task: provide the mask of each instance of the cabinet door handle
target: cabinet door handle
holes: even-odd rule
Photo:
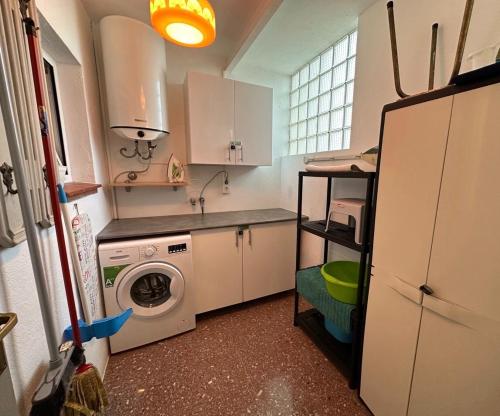
[[[243,162],[243,145],[241,145],[240,148],[240,162]]]
[[[235,233],[236,238],[235,245],[238,249],[239,245],[239,230],[236,230]]]
[[[229,145],[228,148],[228,158],[230,162],[231,160],[231,145]]]
[[[248,241],[250,246],[252,246],[252,231],[250,227],[248,229],[249,240]]]

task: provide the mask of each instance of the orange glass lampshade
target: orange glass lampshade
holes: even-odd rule
[[[208,0],[150,0],[150,8],[151,22],[154,28],[166,39],[171,42],[182,46],[199,48],[207,46],[214,42],[216,35],[215,14],[213,9]]]

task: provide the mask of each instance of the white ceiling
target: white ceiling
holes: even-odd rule
[[[235,66],[250,66],[288,75],[294,72],[344,35],[356,27],[359,14],[377,0],[285,0],[255,40],[243,57]]]
[[[335,41],[356,27],[358,15],[377,0],[210,0],[216,14],[217,30],[217,38],[213,45],[202,50],[181,51],[183,54],[188,53],[201,59],[203,55],[216,55],[231,66],[231,71],[247,67],[259,68],[287,75],[291,74]],[[116,14],[131,17],[149,24],[149,0],[81,0],[93,21],[97,22],[104,16]],[[251,33],[259,30],[263,20],[268,22],[259,33]],[[169,44],[169,48],[184,48]]]
[[[225,57],[229,60],[237,51],[254,25],[261,8],[267,6],[268,0],[210,0],[216,14],[217,34],[217,38],[213,45],[204,49],[204,53],[216,54]],[[150,25],[149,12],[149,0],[81,0],[92,20],[97,22],[103,17],[109,15],[121,15],[130,17],[144,22]]]

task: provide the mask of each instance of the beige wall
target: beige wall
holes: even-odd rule
[[[448,83],[454,60],[465,0],[460,1],[456,0],[400,0],[395,2],[395,16],[402,87],[409,95],[427,90],[431,25],[435,22],[439,23],[436,63],[436,88],[444,86]],[[360,15],[359,19],[358,52],[354,98],[352,138],[354,150],[361,151],[378,143],[381,113],[383,105],[398,99],[394,88],[387,17],[386,1],[380,0]],[[469,54],[500,41],[500,2],[496,0],[476,0],[464,54],[463,71],[470,70],[466,58]]]

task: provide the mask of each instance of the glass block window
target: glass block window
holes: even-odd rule
[[[291,78],[289,145],[289,155],[348,149],[350,145],[353,94],[356,58],[357,30],[345,36],[306,65],[298,70]]]

